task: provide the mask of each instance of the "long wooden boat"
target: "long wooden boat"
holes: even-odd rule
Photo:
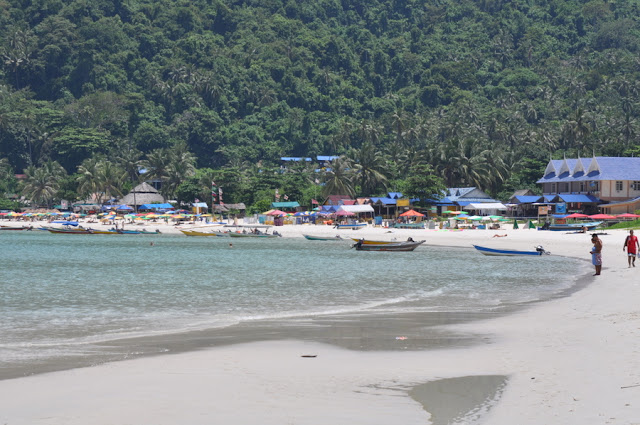
[[[367,240],[356,238],[351,238],[353,241],[358,242],[362,242],[362,244],[369,245],[384,245],[398,243],[404,241],[387,241],[371,240]]]
[[[582,229],[582,228],[586,228],[586,231],[591,231],[595,230],[597,226],[598,226],[603,222],[588,222],[586,223],[582,223],[560,224],[555,224],[549,225],[548,230],[555,231],[578,231]]]
[[[333,227],[335,227],[339,229],[347,229],[358,230],[367,226],[367,224],[365,223],[360,223],[356,224],[337,224]]]
[[[50,232],[50,233],[63,234],[94,234],[93,230],[81,228],[68,229],[62,228],[45,227],[44,230],[46,230]]]
[[[540,246],[536,247],[536,249],[532,251],[512,250],[497,249],[491,248],[475,245],[473,245],[475,249],[485,255],[490,256],[519,256],[523,255],[534,256],[540,256],[544,254],[550,254],[546,251]]]
[[[411,241],[397,242],[386,244],[378,245],[361,243],[362,241],[355,243],[352,247],[359,251],[412,251],[425,242],[425,240],[420,241]]]
[[[9,231],[9,230],[13,231],[28,230],[29,228],[30,227],[20,226],[21,227],[15,226],[0,226],[0,230],[4,230]]]
[[[180,230],[184,235],[189,236],[213,237],[217,236],[216,232],[207,231],[189,230]]]
[[[334,237],[330,237],[316,236],[303,234],[304,237],[309,240],[320,241],[340,241],[349,240],[343,238],[338,235]]]
[[[280,235],[274,234],[267,234],[261,233],[263,234],[249,233],[241,233],[231,232],[227,234],[233,238],[275,238],[280,237]]]

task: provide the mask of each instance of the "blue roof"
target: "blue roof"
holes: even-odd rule
[[[281,157],[280,159],[283,161],[308,161],[306,162],[312,161],[312,158],[294,157]]]
[[[192,204],[193,207],[202,208],[208,208],[208,207],[207,203],[203,202],[197,202]]]
[[[388,192],[387,196],[390,198],[397,199],[402,198],[402,193],[398,192]]]
[[[544,198],[541,196],[530,195],[527,195],[523,196],[517,196],[513,197],[519,202],[517,203],[536,203],[542,200]]]
[[[374,204],[379,202],[385,205],[396,205],[397,201],[397,200],[392,198],[386,197],[373,197],[369,199],[374,203]]]
[[[570,203],[596,203],[600,202],[599,199],[594,196],[590,195],[582,194],[558,194],[553,198],[557,201],[565,202]]]
[[[174,208],[171,204],[167,203],[160,203],[158,204],[145,204],[141,205],[138,209],[145,210],[173,210]]]
[[[569,171],[563,171],[559,176],[554,172],[549,173],[537,181],[537,183],[549,183],[568,182],[591,181],[616,180],[619,181],[640,181],[640,157],[596,157],[592,158],[566,159],[566,161]],[[552,160],[551,162],[557,171],[564,165],[565,160]],[[586,173],[594,159],[597,163],[599,169]],[[580,161],[583,171],[575,170]]]
[[[320,161],[332,161],[340,157],[338,156],[317,156],[317,160]]]

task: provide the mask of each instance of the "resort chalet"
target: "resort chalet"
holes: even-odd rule
[[[579,158],[575,159],[551,160],[545,170],[544,175],[537,183],[542,184],[543,195],[547,202],[563,202],[567,204],[567,210],[574,209],[582,209],[597,205],[604,212],[611,214],[630,212],[640,209],[640,158],[630,157],[594,157],[590,159]]]

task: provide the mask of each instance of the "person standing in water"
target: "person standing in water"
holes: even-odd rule
[[[634,235],[634,231],[630,229],[629,234],[626,238],[623,247],[623,251],[627,251],[628,261],[629,267],[635,267],[635,261],[638,251],[640,248],[640,243],[638,242],[638,238]]]
[[[592,263],[595,267],[595,272],[594,276],[600,275],[602,267],[602,249],[603,245],[597,234],[593,234],[591,239],[593,246],[590,252],[592,256]]]

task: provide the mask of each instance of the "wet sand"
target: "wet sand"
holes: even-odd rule
[[[154,342],[160,348],[170,347],[171,354],[104,364],[97,366],[0,381],[0,396],[7,408],[0,409],[0,422],[11,424],[42,422],[46,424],[115,423],[216,423],[253,424],[258,416],[261,423],[331,424],[447,423],[460,416],[473,423],[512,424],[516,416],[520,424],[563,423],[640,423],[639,387],[621,388],[640,383],[639,334],[640,316],[636,301],[640,298],[640,271],[628,268],[621,248],[626,232],[610,230],[604,239],[604,275],[587,280],[593,283],[564,297],[533,304],[514,312],[477,317],[457,317],[424,333],[424,318],[396,316],[370,325],[366,331],[358,331],[350,317],[302,320],[294,324],[265,323],[263,328],[239,327],[222,334],[193,333],[193,347],[208,339],[214,348],[190,351],[190,342],[180,354],[172,350],[185,342],[163,337]],[[509,236],[494,239],[492,231],[473,230],[459,232],[370,229],[346,231],[307,226],[286,226],[278,230],[286,237],[301,237],[301,233],[356,235],[371,238],[402,238],[427,239],[429,246],[470,247],[471,243],[516,249],[529,249],[541,243],[554,254],[588,259],[589,235],[519,229],[498,231]],[[452,393],[450,398],[442,399],[440,393]]]

